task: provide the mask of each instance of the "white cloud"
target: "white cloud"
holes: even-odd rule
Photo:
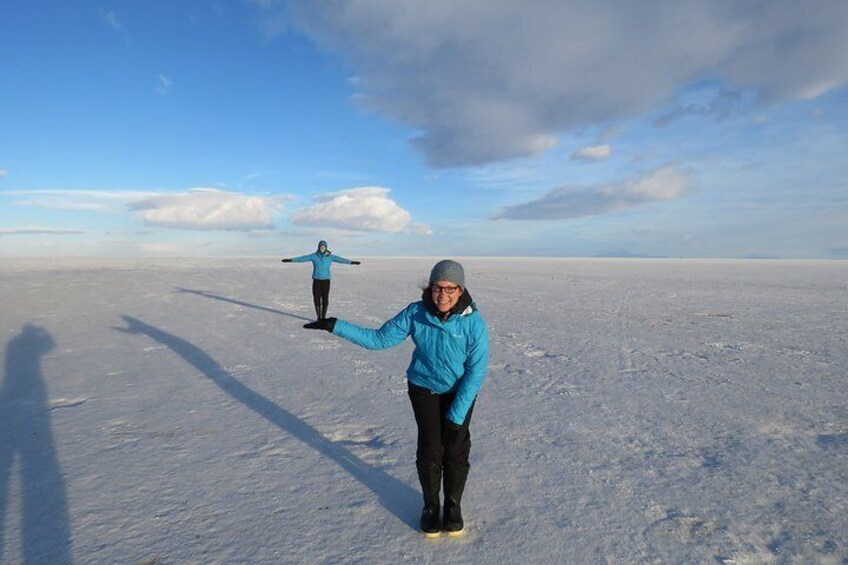
[[[412,222],[410,213],[399,206],[395,201],[388,197],[390,189],[379,187],[361,187],[318,196],[314,199],[318,202],[310,207],[297,210],[292,217],[292,222],[299,225],[322,226],[361,231],[428,234],[432,232],[428,226]]]
[[[10,191],[5,194],[28,197],[12,203],[16,205],[25,205],[53,209],[119,213],[129,211],[148,225],[187,230],[215,230],[248,231],[256,229],[273,229],[272,214],[282,208],[282,202],[293,199],[291,195],[257,196],[208,188],[197,188],[188,191],[171,193],[147,191],[36,190],[30,191]]]
[[[100,14],[104,20],[113,30],[117,31],[121,31],[122,27],[120,20],[116,12],[110,11],[101,10]]]
[[[585,147],[571,154],[571,160],[596,161],[600,161],[605,160],[610,157],[612,151],[609,145],[603,144],[605,145],[591,146]]]
[[[736,0],[648,0],[636,3],[625,0],[538,0],[530,3],[507,0],[433,0],[426,2],[310,2],[296,0],[287,4],[297,24],[322,45],[345,54],[357,75],[358,100],[369,109],[412,126],[419,132],[413,143],[434,167],[476,165],[543,152],[552,146],[560,132],[631,117],[659,107],[685,87],[706,80],[715,80],[728,92],[753,90],[764,103],[814,97],[848,83],[848,3],[843,0],[740,2]],[[710,115],[723,110],[721,104],[729,101],[726,94],[719,104],[675,110],[667,119],[684,114]],[[280,17],[274,3],[261,2],[266,18]]]
[[[178,229],[193,230],[214,230],[244,231],[273,228],[272,213],[277,209],[278,203],[272,198],[233,193],[210,188],[198,188],[182,193],[162,193],[129,203],[128,209],[148,225]]]
[[[0,178],[2,178],[6,176],[7,174],[7,170],[2,168],[0,168]]]
[[[526,203],[509,206],[503,209],[495,218],[529,220],[542,220],[565,219],[619,212],[649,203],[670,200],[683,196],[691,190],[688,177],[671,166],[666,166],[640,177],[617,184],[612,184],[589,187],[560,187],[549,192],[540,198]]]
[[[48,190],[10,191],[5,193],[14,196],[26,196],[26,199],[12,201],[14,205],[31,206],[49,209],[112,212],[118,212],[124,210],[127,204],[133,201],[156,195],[156,192],[132,191],[102,191],[49,189]]]
[[[157,78],[157,84],[154,90],[158,94],[163,95],[167,94],[173,84],[173,83],[169,78],[162,74],[159,74]]]
[[[21,228],[0,229],[0,236],[9,235],[67,235],[82,234],[86,233],[85,231],[76,229],[65,229],[51,228],[40,226],[29,226]]]

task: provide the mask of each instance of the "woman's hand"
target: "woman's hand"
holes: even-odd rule
[[[309,329],[323,330],[332,333],[336,323],[337,318],[332,317],[330,318],[320,319],[314,322],[308,323],[303,325],[304,328]]]

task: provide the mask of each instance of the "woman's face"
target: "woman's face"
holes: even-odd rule
[[[322,254],[326,252],[326,246],[322,245],[320,245],[318,249],[319,253],[323,253]]]
[[[439,312],[444,313],[450,310],[457,302],[463,291],[462,288],[451,282],[440,280],[432,283],[430,287],[432,298]]]

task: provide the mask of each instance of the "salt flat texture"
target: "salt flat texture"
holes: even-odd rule
[[[491,329],[491,368],[472,421],[472,472],[463,506],[469,531],[461,538],[424,539],[416,530],[421,502],[414,467],[415,429],[403,379],[411,344],[373,353],[326,334],[300,328],[313,315],[308,267],[267,259],[134,261],[4,260],[0,263],[0,328],[6,341],[0,412],[0,562],[46,563],[846,563],[848,547],[848,262],[492,259],[465,259],[470,289]],[[416,298],[434,259],[366,259],[361,267],[335,266],[329,313],[374,328]]]

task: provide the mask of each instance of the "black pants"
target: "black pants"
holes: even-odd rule
[[[474,405],[470,407],[464,422],[459,430],[449,429],[444,426],[446,415],[455,397],[455,393],[435,394],[425,388],[419,387],[410,383],[408,392],[412,405],[418,430],[417,453],[417,464],[432,465],[444,468],[446,473],[453,471],[467,471],[469,467],[469,459],[471,440],[469,427]]]
[[[330,280],[313,279],[312,291],[314,304],[317,318],[322,319],[326,318],[330,287]]]

